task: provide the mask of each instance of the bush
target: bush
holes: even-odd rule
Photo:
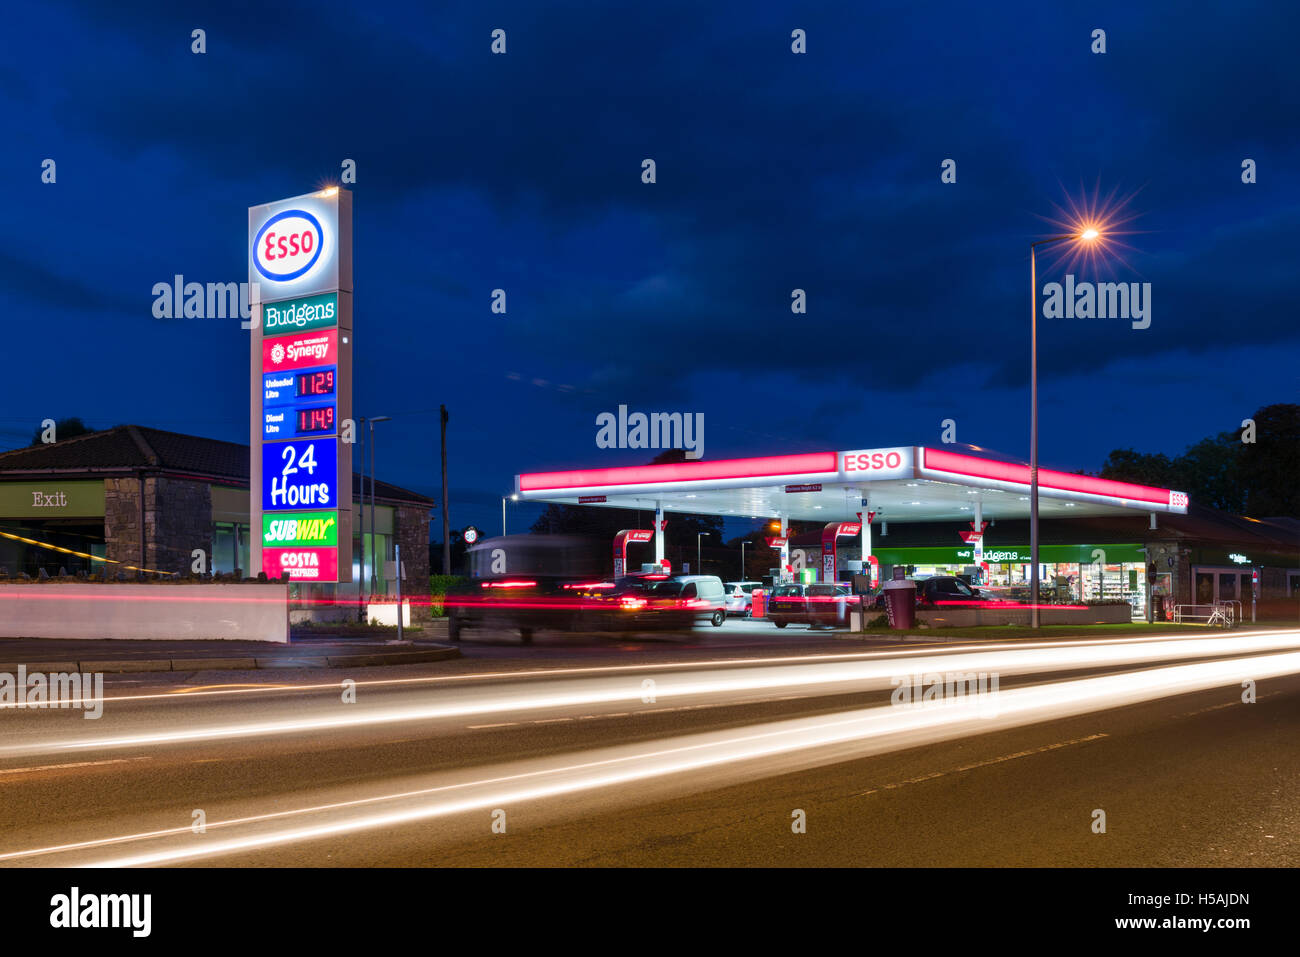
[[[465,593],[468,580],[460,576],[446,575],[430,575],[430,593],[431,599],[430,612],[433,617],[442,617],[445,613],[443,600],[449,594]]]

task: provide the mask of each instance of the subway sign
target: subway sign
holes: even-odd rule
[[[294,440],[262,445],[262,478],[261,511],[280,511],[314,506],[320,508],[338,508],[337,438]]]
[[[264,548],[336,547],[338,543],[338,530],[337,513],[330,511],[308,511],[304,512],[264,514],[262,538]]]

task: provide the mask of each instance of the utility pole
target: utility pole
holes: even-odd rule
[[[446,432],[449,416],[445,405],[440,405],[441,445],[442,499],[443,570],[443,575],[451,575],[448,503],[446,437]]]

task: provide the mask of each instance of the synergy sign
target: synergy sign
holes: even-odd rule
[[[332,329],[303,335],[280,336],[262,339],[262,372],[271,372],[320,366],[337,365],[339,330]]]
[[[351,193],[329,190],[249,208],[249,275],[255,312],[250,355],[250,431],[251,515],[255,528],[260,522],[263,534],[252,541],[251,569],[275,578],[288,577],[291,581],[329,583],[352,580],[352,446],[340,440],[341,426],[351,415],[352,264],[351,259]]]

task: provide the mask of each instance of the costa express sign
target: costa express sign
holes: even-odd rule
[[[338,366],[338,329],[302,335],[289,335],[262,339],[262,373],[272,373],[286,370],[324,366]]]
[[[269,548],[263,547],[263,569],[269,578],[278,579],[286,572],[291,580],[322,582],[335,582],[338,578],[338,553],[336,548]]]
[[[337,438],[326,438],[315,440],[299,440],[266,444],[262,446],[262,507],[264,511],[279,511],[314,506],[321,508],[332,508],[338,505],[337,486]]]

